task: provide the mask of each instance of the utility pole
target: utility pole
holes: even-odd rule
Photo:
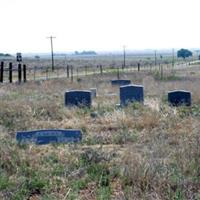
[[[123,49],[123,68],[125,68],[126,64],[126,48],[125,50],[126,46],[124,44]]]
[[[50,39],[51,45],[51,50],[52,64],[52,71],[54,71],[54,60],[53,47],[53,39],[57,37],[55,37],[51,36],[46,38]]]

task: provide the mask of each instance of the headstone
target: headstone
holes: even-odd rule
[[[16,140],[21,144],[32,143],[36,143],[34,144],[40,145],[54,143],[73,143],[81,141],[82,137],[82,135],[81,130],[69,129],[62,130],[58,129],[59,130],[41,130],[27,131],[23,131],[17,132],[16,136]]]
[[[69,90],[71,91],[66,91],[65,94],[65,106],[77,106],[82,107],[87,106],[85,107],[90,107],[92,103],[92,96],[91,91],[87,90]]]
[[[178,106],[182,105],[189,106],[191,105],[191,92],[183,90],[176,90],[168,92],[168,101],[170,105],[174,106]]]
[[[92,97],[92,98],[96,98],[97,89],[95,88],[90,88],[91,93]]]
[[[143,104],[144,98],[144,87],[140,85],[136,85],[130,84],[132,85],[121,86],[120,89],[120,102],[121,106],[127,105],[128,103],[135,102],[142,102]]]
[[[111,80],[111,84],[114,86],[120,86],[127,85],[131,84],[131,80],[123,79],[117,79],[115,80]]]

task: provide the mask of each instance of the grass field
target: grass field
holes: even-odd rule
[[[200,74],[200,65],[183,66],[179,66],[173,71],[164,69],[164,76],[160,77],[160,71],[156,69],[152,71],[148,70],[121,72],[120,77],[131,79],[134,84],[144,84],[145,100],[144,105],[132,104],[125,108],[117,108],[116,105],[119,101],[119,87],[111,87],[110,80],[117,77],[116,71],[111,71],[102,75],[93,74],[81,77],[78,81],[64,78],[42,81],[29,81],[25,84],[1,84],[0,89],[0,199],[11,200],[67,200],[132,200],[136,199],[157,200],[171,200],[200,199]],[[29,145],[17,145],[15,138],[16,131],[22,130],[51,129],[65,129],[70,128],[81,129],[83,133],[83,141],[79,144],[71,145],[47,145],[43,146]],[[87,89],[97,87],[97,98],[93,99],[93,105],[90,109],[70,108],[64,107],[64,92],[69,89]],[[167,101],[167,91],[175,89],[184,89],[192,92],[192,107],[169,107]]]

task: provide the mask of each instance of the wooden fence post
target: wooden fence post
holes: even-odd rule
[[[103,75],[103,70],[102,65],[99,65],[100,69],[100,74]]]
[[[119,66],[117,69],[117,78],[120,79],[120,75]]]
[[[95,75],[95,68],[96,70],[95,66],[93,67],[92,65],[93,71],[93,75]]]
[[[67,78],[69,78],[69,65],[67,65]]]
[[[57,79],[59,76],[59,67],[57,67]]]
[[[21,64],[18,64],[18,82],[21,83],[22,73]]]
[[[12,83],[12,63],[10,61],[9,66],[9,82]]]
[[[77,74],[77,81],[79,77],[79,75],[78,66],[76,70]]]
[[[140,70],[140,63],[138,63],[138,73]]]
[[[36,66],[34,66],[34,82],[36,78]]]
[[[24,63],[23,68],[23,77],[25,83],[27,81],[26,76],[26,65]]]
[[[85,76],[87,76],[87,66],[85,66]]]
[[[48,80],[48,66],[46,69],[46,80]]]
[[[163,65],[161,65],[161,79],[163,79]]]
[[[71,82],[73,82],[73,66],[71,64]]]
[[[0,70],[1,68],[0,75],[0,82],[4,83],[3,82],[3,78],[4,66],[4,62],[1,62],[1,65]]]

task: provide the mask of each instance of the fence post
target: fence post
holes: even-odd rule
[[[103,70],[102,65],[98,66],[100,67],[100,74],[103,75]]]
[[[10,61],[9,66],[9,82],[12,83],[12,63]]]
[[[48,66],[46,69],[46,80],[48,80]]]
[[[93,70],[93,75],[95,75],[95,70],[96,68],[92,66]]]
[[[71,64],[71,82],[73,82],[73,66]]]
[[[161,65],[161,79],[163,79],[163,65]]]
[[[77,74],[77,81],[79,77],[79,75],[78,66],[76,70]]]
[[[23,68],[23,77],[25,83],[27,81],[26,76],[26,65],[24,63]]]
[[[4,83],[3,82],[3,78],[4,66],[4,62],[2,60],[1,64],[1,68],[0,69],[1,69],[0,76],[0,82]]]
[[[21,64],[18,64],[18,82],[21,83],[21,79],[22,77],[21,74],[22,76]]]
[[[85,66],[85,76],[87,76],[87,66]]]
[[[120,79],[120,75],[119,66],[117,69],[117,78]]]
[[[34,66],[34,82],[36,78],[36,66]]]
[[[69,65],[67,65],[67,78],[69,78]]]
[[[59,76],[59,67],[57,67],[57,79]]]
[[[138,63],[138,73],[140,70],[140,63]]]

